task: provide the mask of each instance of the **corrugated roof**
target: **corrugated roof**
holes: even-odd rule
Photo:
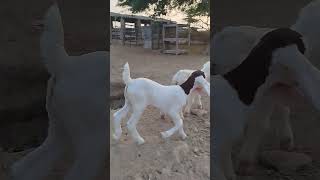
[[[158,21],[163,22],[176,23],[175,21],[167,20],[168,19],[158,18],[154,19],[150,17],[144,16],[135,15],[123,14],[112,12],[110,12],[110,16],[113,17],[121,17],[133,19],[138,19],[150,21]]]

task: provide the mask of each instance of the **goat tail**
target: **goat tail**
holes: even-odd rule
[[[65,50],[64,45],[64,31],[59,9],[57,4],[55,2],[48,10],[45,16],[44,21],[44,30],[41,36],[40,41],[40,45],[41,55],[48,70],[50,74],[55,74],[59,71],[58,70],[62,68],[68,55]]]
[[[124,65],[123,69],[122,78],[125,84],[127,85],[131,80],[130,74],[130,70],[128,62]]]

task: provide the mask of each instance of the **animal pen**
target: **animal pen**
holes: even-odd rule
[[[182,54],[187,52],[185,49],[181,49],[180,46],[181,44],[185,44],[187,43],[189,47],[191,43],[191,39],[190,26],[186,24],[178,24],[174,23],[176,24],[164,24],[162,28],[163,28],[162,32],[163,46],[162,48],[164,53],[171,54],[176,54],[174,55]],[[170,49],[173,43],[174,47],[173,49]]]
[[[162,25],[167,24],[176,23],[169,20],[157,18],[156,19],[149,17],[133,15],[129,15],[111,12],[110,16],[111,20],[110,28],[111,36],[111,44],[115,41],[119,41],[123,45],[143,45],[144,48],[155,49],[162,49]]]

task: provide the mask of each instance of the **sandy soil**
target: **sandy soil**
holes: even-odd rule
[[[116,180],[140,180],[144,179],[149,180],[169,179],[174,180],[209,179],[210,165],[209,152],[210,154],[210,145],[209,143],[210,133],[209,129],[210,125],[209,114],[199,117],[192,115],[184,118],[184,128],[188,137],[184,142],[176,135],[165,141],[160,137],[160,132],[172,127],[173,125],[169,118],[164,120],[160,119],[159,111],[155,108],[150,107],[146,109],[138,124],[138,130],[143,138],[147,141],[141,146],[137,146],[128,135],[125,127],[121,140],[117,143],[111,140],[110,159],[110,165],[111,179]],[[117,82],[121,81],[121,68],[125,62],[129,62],[132,77],[146,77],[163,84],[169,84],[173,75],[180,69],[195,69],[200,68],[207,61],[203,55],[198,55],[194,54],[174,56],[175,55],[164,55],[157,51],[150,51],[135,47],[124,47],[116,45],[111,46],[111,82]],[[202,101],[206,110],[209,110],[209,97],[203,97]],[[111,87],[111,94],[115,93],[116,88]],[[123,120],[123,126],[127,120]]]

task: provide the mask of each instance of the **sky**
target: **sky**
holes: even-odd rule
[[[185,16],[182,12],[175,11],[171,12],[167,15],[161,17],[170,20],[177,21],[179,23],[185,23],[185,21],[183,19]],[[119,0],[110,0],[110,11],[113,12],[128,14],[132,14],[131,13],[127,8],[120,7],[116,5],[118,1]],[[141,15],[148,16],[148,14],[144,13],[139,13],[135,15]]]

